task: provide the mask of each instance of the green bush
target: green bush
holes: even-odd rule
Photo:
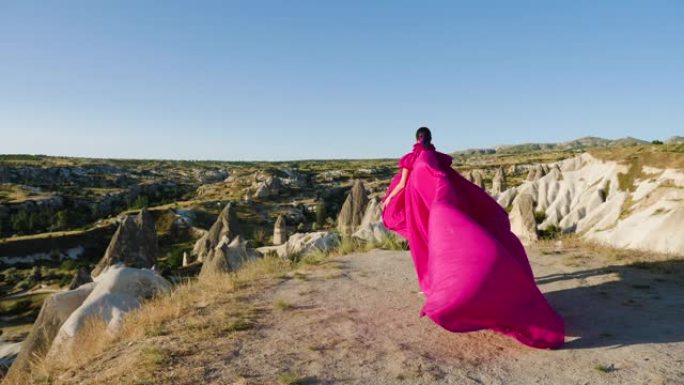
[[[544,211],[535,211],[534,213],[535,223],[538,224],[542,223],[546,218],[546,215]]]
[[[28,290],[35,286],[36,282],[35,281],[32,277],[28,277],[19,282],[19,283],[15,286],[21,290]]]
[[[184,250],[179,248],[171,251],[168,256],[165,262],[168,267],[174,269],[181,267],[182,267],[182,262]]]
[[[561,229],[558,227],[554,225],[550,225],[545,229],[536,231],[541,239],[553,239],[558,238],[561,234]]]
[[[76,261],[69,258],[66,258],[60,265],[60,269],[67,271],[71,271],[75,270],[79,267],[78,266]]]
[[[324,201],[319,201],[316,206],[315,210],[316,218],[316,223],[318,228],[322,228],[325,226],[327,217],[328,217],[328,212],[327,207]]]
[[[259,247],[266,245],[267,245],[268,240],[268,236],[266,232],[262,227],[258,227],[253,230],[252,235],[253,246],[254,248]]]

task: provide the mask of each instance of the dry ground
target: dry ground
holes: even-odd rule
[[[568,335],[566,346],[558,350],[539,350],[527,347],[510,338],[488,331],[460,334],[445,331],[426,318],[417,317],[424,298],[418,291],[409,252],[377,250],[334,257],[268,278],[226,295],[223,300],[195,300],[194,309],[141,338],[122,341],[80,366],[52,378],[48,383],[91,384],[199,384],[574,384],[684,384],[684,284],[681,261],[651,262],[632,267],[572,249],[555,250],[538,246],[528,248],[538,283],[550,302],[565,317]]]

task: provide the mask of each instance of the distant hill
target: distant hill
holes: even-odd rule
[[[555,143],[529,143],[506,145],[499,145],[492,148],[470,149],[462,150],[454,152],[454,154],[465,155],[503,153],[520,153],[540,151],[559,150],[582,150],[592,148],[626,147],[649,143],[651,142],[631,137],[615,139],[610,139],[588,136],[565,142]],[[668,143],[672,140],[679,141],[684,139],[676,136],[668,139]]]
[[[665,143],[670,144],[680,143],[684,143],[684,137],[680,136],[673,136],[671,137],[665,141]]]

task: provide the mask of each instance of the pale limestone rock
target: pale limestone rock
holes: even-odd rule
[[[273,242],[274,245],[281,245],[287,241],[287,230],[285,217],[283,215],[279,215],[274,225]]]

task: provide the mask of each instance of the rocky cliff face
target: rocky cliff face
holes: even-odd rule
[[[684,254],[684,198],[684,172],[677,170],[625,165],[612,161],[598,160],[587,153],[558,162],[535,166],[530,172],[530,177],[521,185],[507,190],[495,196],[503,207],[514,206],[510,216],[523,226],[514,226],[514,230],[519,236],[528,238],[530,230],[530,216],[542,217],[537,230],[556,230],[565,233],[580,233],[583,238],[622,248],[650,250],[659,252]],[[524,194],[530,195],[532,204],[517,205],[518,197]],[[523,221],[517,221],[521,218],[529,218]]]

